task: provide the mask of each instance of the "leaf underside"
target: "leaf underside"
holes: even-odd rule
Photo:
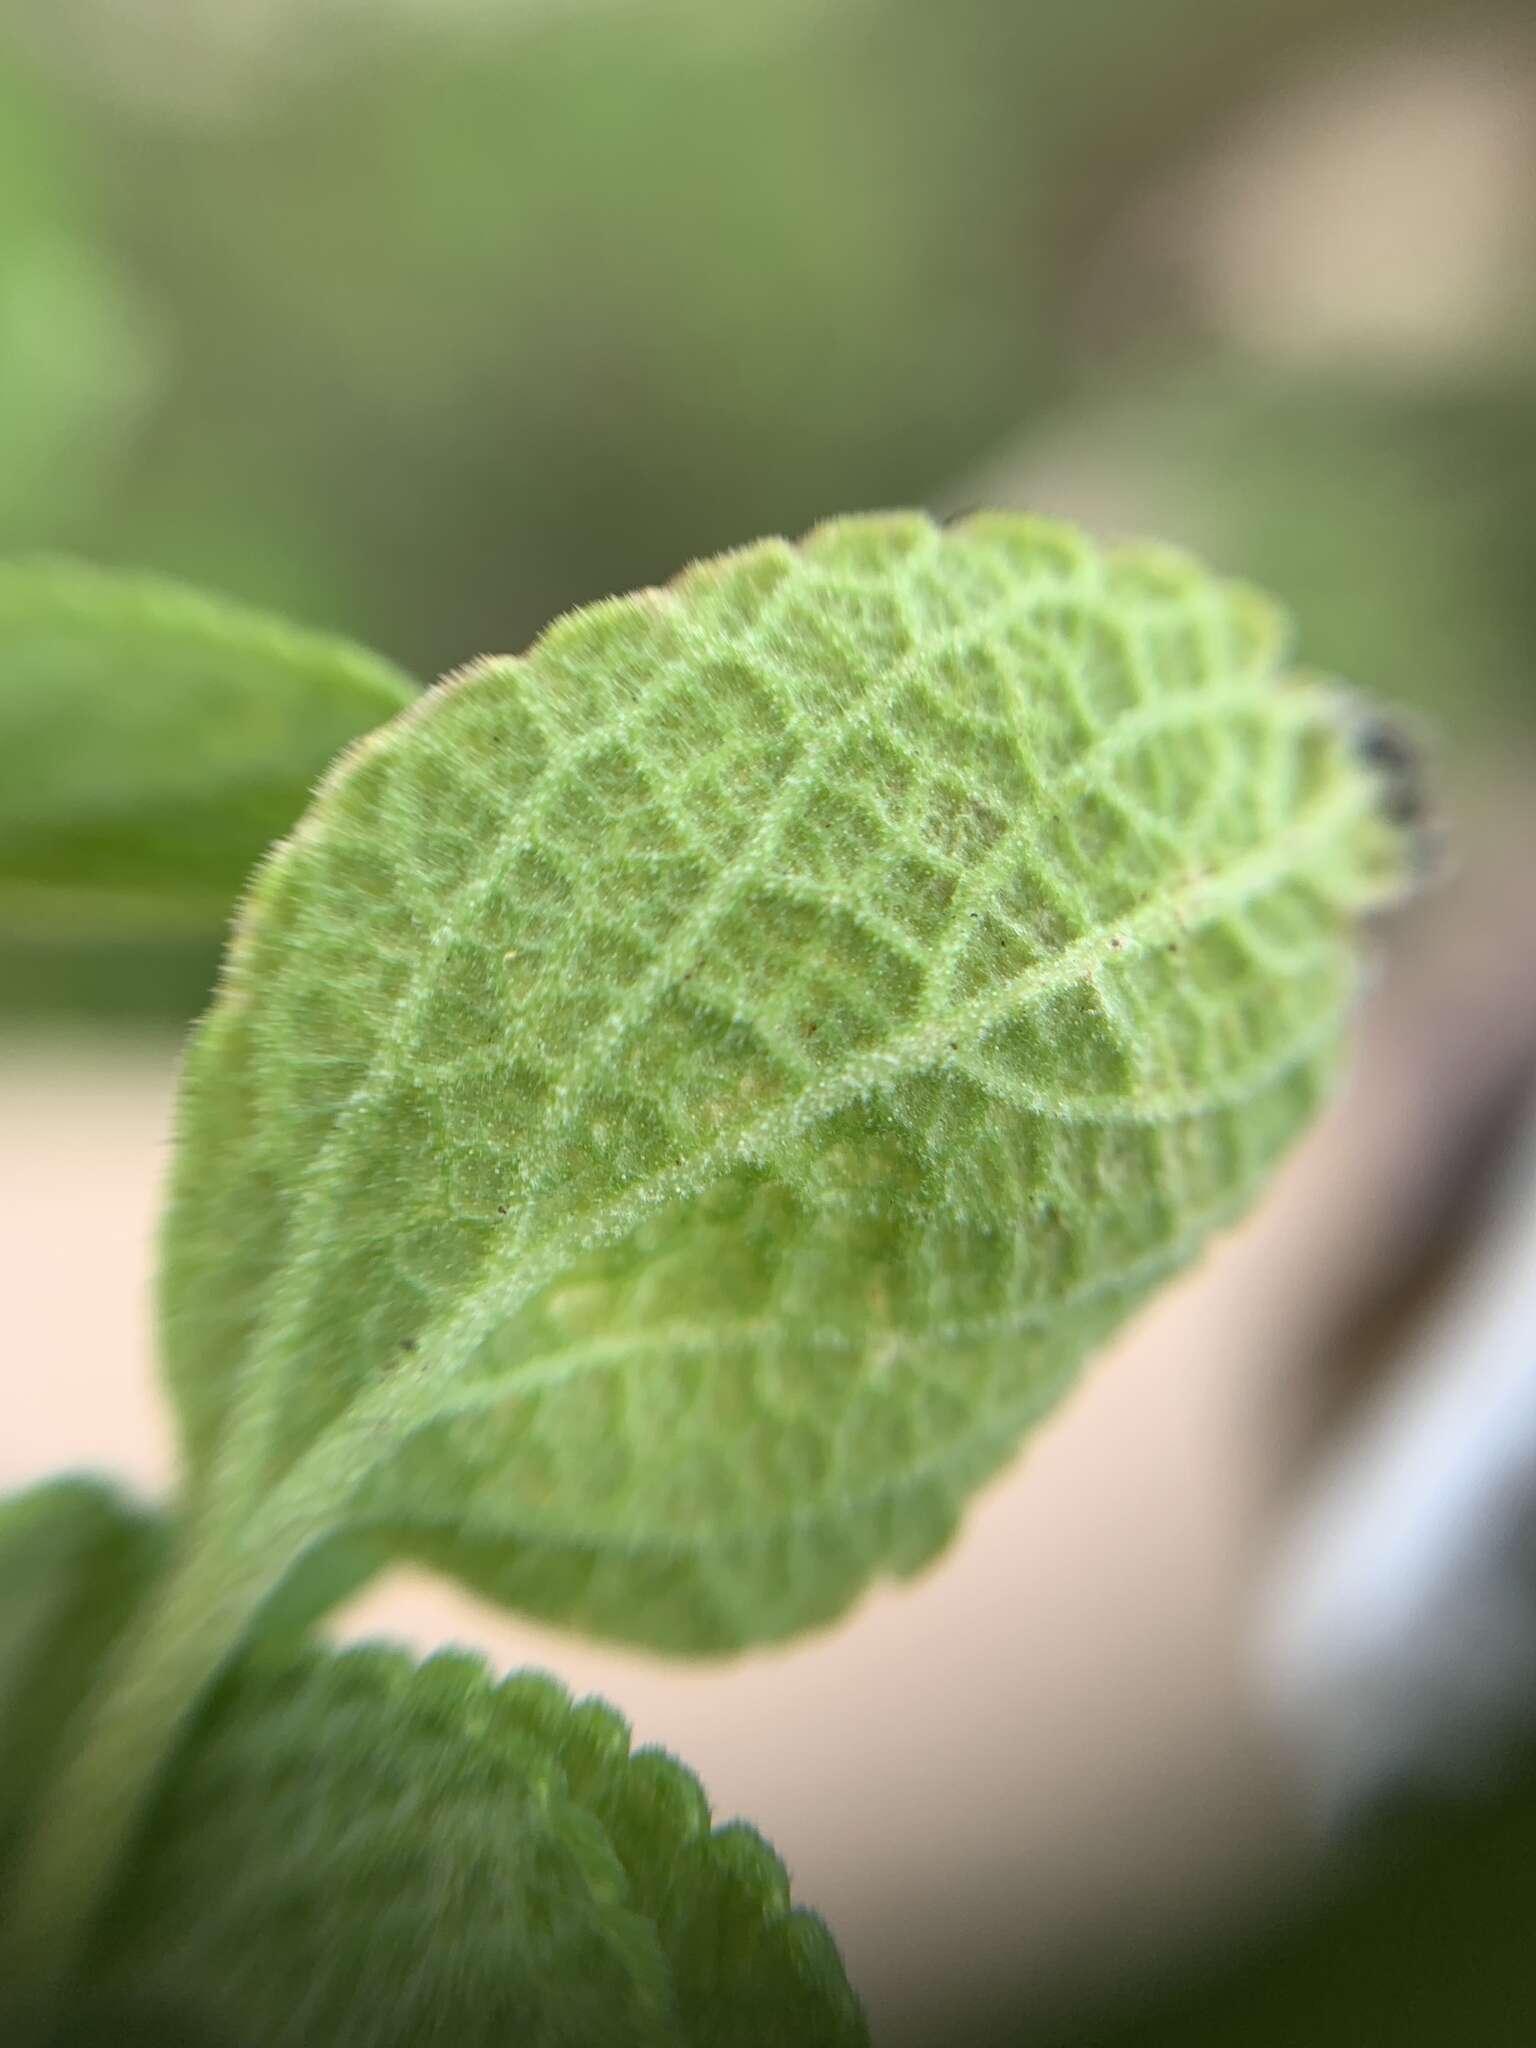
[[[83,922],[117,924],[128,908],[141,920],[222,920],[259,855],[302,811],[317,778],[342,745],[400,710],[416,693],[412,682],[391,664],[342,640],[307,632],[155,577],[98,569],[61,560],[0,561],[0,905],[12,918],[32,910],[54,927],[63,908]]]
[[[1402,888],[1409,855],[1394,749],[1335,686],[1282,672],[1284,629],[1266,602],[1158,549],[1098,550],[1071,531],[1018,517],[836,521],[795,546],[773,540],[558,622],[526,657],[478,663],[351,752],[253,887],[217,999],[188,1056],[162,1276],[163,1345],[192,1470],[263,1495],[323,1447],[352,1444],[348,1515],[389,1543],[536,1614],[668,1648],[722,1649],[829,1618],[877,1572],[912,1570],[943,1545],[965,1496],[1062,1392],[1086,1353],[1243,1205],[1326,1091],[1356,975],[1355,920]]]
[[[216,2048],[477,2048],[589,2048],[592,2043],[709,2048],[853,2048],[867,2036],[825,1925],[792,1905],[782,1864],[752,1829],[714,1828],[697,1780],[669,1756],[631,1749],[625,1722],[596,1700],[575,1704],[554,1681],[524,1673],[495,1686],[474,1659],[445,1654],[416,1669],[403,1654],[372,1648],[341,1653],[268,1648],[229,1674],[182,1741],[124,1866],[57,2035],[58,2044],[150,2041]],[[0,1506],[0,1881],[22,1803],[35,1800],[57,1755],[58,1735],[94,1683],[131,1600],[159,1556],[162,1528],[90,1482],[64,1481]]]

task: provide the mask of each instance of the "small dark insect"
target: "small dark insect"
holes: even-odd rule
[[[808,1038],[815,1036],[819,1029],[819,1023],[814,1021],[807,1024],[804,1028],[804,1035]]]
[[[414,1353],[418,1347],[417,1340],[413,1338],[405,1338],[400,1341],[400,1349],[407,1353]]]
[[[505,1217],[508,1213],[508,1208],[504,1205],[497,1205],[497,1215]]]
[[[1372,710],[1357,718],[1350,738],[1358,757],[1380,771],[1383,784],[1383,809],[1388,819],[1412,834],[1415,865],[1421,876],[1432,876],[1442,865],[1442,834],[1428,783],[1422,751],[1408,729]]]
[[[1353,742],[1356,753],[1363,760],[1381,770],[1386,787],[1387,811],[1394,822],[1410,826],[1426,822],[1429,806],[1420,751],[1410,736],[1399,726],[1374,712],[1362,716],[1354,727]]]

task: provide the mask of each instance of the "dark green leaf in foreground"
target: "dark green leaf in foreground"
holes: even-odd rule
[[[222,918],[263,849],[295,821],[320,773],[343,745],[401,708],[415,690],[394,666],[341,640],[306,632],[162,580],[49,560],[0,563],[0,905],[10,917],[30,910],[53,926],[66,910],[88,923],[115,922],[124,912],[207,921]]]
[[[816,1917],[791,1908],[783,1868],[758,1835],[740,1825],[713,1831],[697,1780],[664,1754],[630,1751],[626,1724],[596,1701],[575,1705],[551,1680],[523,1674],[494,1687],[472,1659],[441,1655],[418,1669],[397,1653],[370,1650],[253,1661],[224,1683],[182,1749],[125,1870],[93,1953],[84,2039],[154,2038],[153,2026],[229,2048],[596,2048],[852,2048],[867,2036],[831,1937]]]
[[[726,1647],[832,1616],[877,1571],[915,1568],[946,1540],[964,1497],[1064,1390],[1088,1350],[1244,1205],[1327,1090],[1356,979],[1355,921],[1403,887],[1412,803],[1396,742],[1333,685],[1284,670],[1284,630],[1264,601],[1160,550],[1099,551],[1065,528],[988,516],[947,528],[898,516],[845,521],[696,566],[676,583],[563,619],[522,659],[479,663],[351,753],[252,889],[216,1003],[189,1055],[163,1277],[164,1346],[195,1480],[293,1527],[336,1513],[539,1614],[670,1647]]]
[[[711,1828],[707,1803],[692,1775],[659,1752],[631,1752],[625,1723],[595,1700],[575,1706],[554,1682],[525,1673],[496,1687],[472,1659],[444,1655],[417,1669],[400,1653],[269,1648],[230,1674],[180,1739],[131,1846],[87,1959],[70,1980],[61,2042],[215,2044],[220,2048],[412,2048],[428,2042],[674,2048],[851,2048],[866,2036],[832,1939],[816,1917],[791,1907],[783,1866],[749,1827]],[[92,1481],[62,1480],[0,1505],[0,1920],[11,1902],[15,1852],[127,1620],[164,1558],[164,1527]]]
[[[93,1479],[56,1480],[0,1504],[0,1918],[9,1888],[12,1861],[35,1808],[45,1800],[49,1775],[65,1753],[71,1724],[120,1632],[163,1560],[163,1526],[153,1517],[128,1507],[113,1491]]]

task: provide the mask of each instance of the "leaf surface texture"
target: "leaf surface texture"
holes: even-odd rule
[[[1244,1205],[1327,1090],[1356,976],[1356,920],[1404,886],[1410,806],[1395,748],[1336,686],[1284,672],[1284,628],[1266,602],[1158,549],[1099,550],[1063,527],[989,515],[948,528],[900,515],[847,521],[695,566],[674,585],[571,614],[521,659],[478,663],[351,754],[251,891],[221,991],[189,1055],[162,1281],[164,1345],[190,1459],[265,1494],[316,1457],[345,1478],[351,1519],[505,1600],[551,1618],[671,1648],[722,1649],[830,1618],[878,1571],[913,1569],[943,1545],[965,1496],[1066,1388],[1088,1350]]]

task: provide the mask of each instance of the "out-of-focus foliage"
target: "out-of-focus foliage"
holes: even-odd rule
[[[1447,0],[1144,0],[839,1],[829,5],[636,0],[417,7],[261,0],[209,12],[148,0],[127,16],[104,0],[16,0],[0,31],[0,540],[167,572],[370,642],[424,675],[483,651],[514,651],[561,607],[666,574],[688,557],[863,504],[934,502],[1008,440],[1107,389],[1145,388],[1147,324],[1104,271],[1145,194],[1233,131],[1278,80],[1327,70],[1338,48],[1450,18]],[[1356,679],[1429,698],[1453,631],[1461,669],[1507,673],[1519,525],[1487,545],[1480,509],[1442,537],[1441,474],[1485,505],[1530,432],[1531,407],[1507,392],[1510,437],[1475,393],[1487,463],[1468,455],[1448,414],[1405,454],[1391,403],[1339,393],[1298,424],[1250,397],[1229,363],[1211,402],[1185,384],[1128,425],[1182,494],[1213,510],[1189,529],[1216,560],[1295,594],[1308,645]],[[7,1011],[188,1014],[206,992],[210,957],[79,950],[36,930],[5,939],[0,976]],[[1475,0],[1455,23],[1510,14],[1509,0]],[[1182,315],[1164,351],[1187,361],[1196,339]],[[1341,572],[1364,521],[1361,573]]]
[[[1228,571],[1258,577],[1287,594],[1311,659],[1426,711],[1453,749],[1482,749],[1514,733],[1536,739],[1536,383],[1506,378],[1423,387],[1348,379],[1284,380],[1216,366],[1087,407],[1007,470],[1006,495],[1035,504],[1047,499],[1120,528],[1167,533],[1213,554]]]
[[[148,938],[137,932],[109,938],[34,928],[25,930],[0,930],[0,1018],[22,1027],[125,1024],[148,1031],[162,1031],[168,1022],[189,1019],[204,1006],[213,985],[220,949],[219,933]]]
[[[156,389],[158,361],[152,321],[141,295],[83,224],[85,194],[71,189],[71,172],[79,170],[49,124],[44,108],[6,70],[0,52],[0,550],[32,539],[70,517],[88,516],[107,484],[126,439],[144,418]]]
[[[58,922],[97,926],[127,917],[207,929],[220,917],[267,846],[292,826],[316,781],[339,749],[406,706],[416,687],[401,671],[344,639],[304,632],[163,578],[116,574],[46,557],[0,564],[0,900],[56,906]]]
[[[73,41],[45,32],[54,1],[27,0],[17,48],[54,52],[41,86],[51,123],[87,138],[80,204],[165,326],[175,369],[127,483],[58,538],[78,551],[165,569],[364,637],[419,670],[518,645],[562,605],[656,577],[691,555],[858,505],[920,501],[1071,385],[1083,345],[1072,302],[1104,228],[1151,168],[1179,158],[1272,72],[1280,54],[1338,26],[1337,3],[1268,0],[1233,11],[1198,0],[1079,0],[1020,8],[1008,0],[843,0],[841,5],[702,9],[696,0],[506,9],[381,10],[349,40],[312,31],[315,48],[198,119],[125,91],[108,97],[79,53],[100,4],[73,0]],[[179,10],[183,104],[197,95],[196,11]],[[1386,14],[1382,0],[1350,0],[1352,17]]]
[[[1527,2048],[1536,2000],[1530,1904],[1532,1859],[1536,1852],[1536,1773],[1534,1768],[1511,1791],[1461,1807],[1407,1818],[1305,1915],[1130,2012],[1032,2036],[1040,2048],[1291,2048],[1304,2041],[1311,2048],[1443,2048],[1456,2041],[1487,2048]],[[1011,2030],[977,2035],[977,2039],[1012,2041]]]

